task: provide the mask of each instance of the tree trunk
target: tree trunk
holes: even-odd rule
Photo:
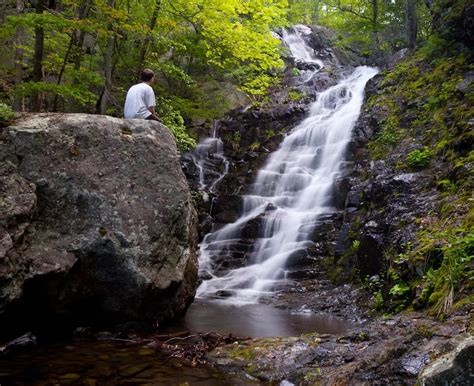
[[[103,92],[100,99],[99,108],[99,113],[103,115],[106,114],[107,109],[113,84],[112,83],[113,61],[113,57],[115,41],[115,37],[110,37],[108,40],[107,47],[104,60],[104,72],[105,82]]]
[[[57,83],[59,85],[61,84],[62,78],[65,72],[68,61],[72,51],[76,46],[77,50],[75,61],[75,70],[79,70],[81,61],[82,44],[84,39],[84,31],[75,30],[71,34],[70,42],[65,54],[60,72],[58,76]],[[77,14],[78,20],[84,19],[88,14],[90,6],[90,0],[85,0],[81,5],[78,10]],[[58,95],[56,95],[54,101],[54,106],[53,111],[57,111]],[[78,84],[74,78],[73,85]]]
[[[74,70],[78,71],[81,67],[82,53],[82,45],[84,44],[84,40],[87,34],[83,31],[80,31],[78,36],[75,42],[77,50],[76,54],[74,58]],[[89,16],[89,12],[91,7],[92,0],[85,0],[79,8],[78,15],[79,20],[84,19]],[[78,83],[75,78],[73,84]]]
[[[145,59],[148,48],[151,42],[151,37],[146,37],[142,45],[140,52],[139,59],[137,65],[136,72],[137,78],[139,78]],[[152,16],[149,23],[150,32],[153,31],[156,25],[156,21],[162,4],[162,0],[156,0],[154,9],[153,10]]]
[[[378,12],[379,14],[378,0],[372,0],[372,26],[374,41],[377,48],[379,47],[378,25]]]
[[[320,4],[320,0],[315,0],[315,5],[313,17],[313,24],[315,25],[319,25],[320,19],[320,14],[319,10]]]
[[[22,47],[25,36],[25,28],[22,26],[18,26],[16,31],[15,38],[15,43],[14,64],[15,68],[14,83],[16,85],[20,85],[23,81],[23,59],[24,51]],[[23,100],[15,96],[13,104],[13,109],[17,111],[24,111]],[[24,0],[16,0],[16,14],[21,14],[24,10]]]
[[[417,27],[416,4],[416,0],[406,0],[405,7],[406,5],[406,27],[407,39],[408,47],[413,49],[415,46],[417,38]]]
[[[107,108],[109,104],[110,97],[113,84],[112,82],[113,62],[113,58],[115,42],[115,35],[108,38],[106,51],[104,58],[104,75],[105,79],[104,88],[98,104],[98,112],[103,115],[106,114]],[[107,5],[112,8],[115,6],[115,0],[108,0]]]
[[[35,42],[34,59],[32,79],[34,82],[38,82],[42,81],[43,77],[42,70],[43,53],[44,39],[44,29],[38,25],[35,29]],[[40,111],[41,105],[40,98],[40,94],[33,95],[32,108],[33,111]],[[42,14],[45,7],[44,0],[37,0],[35,12],[38,14]]]

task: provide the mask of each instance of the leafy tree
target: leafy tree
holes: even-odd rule
[[[3,84],[3,97],[13,95],[15,105],[26,110],[39,109],[49,111],[92,111],[120,115],[126,89],[136,81],[139,70],[149,66],[159,72],[157,91],[172,100],[188,100],[190,104],[202,97],[199,91],[200,86],[214,80],[225,83],[231,83],[255,98],[260,97],[275,80],[275,71],[282,66],[279,53],[279,41],[271,36],[271,29],[285,23],[286,0],[231,1],[203,0],[145,0],[141,1],[107,0],[62,0],[59,5],[54,1],[39,0],[1,13],[5,20],[0,29],[0,36],[4,43],[0,47],[5,53],[13,49],[18,53],[13,63],[6,64],[2,71],[10,80]],[[38,94],[42,104],[35,107]]]

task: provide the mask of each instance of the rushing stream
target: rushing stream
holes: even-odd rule
[[[336,85],[319,94],[316,101],[311,105],[309,116],[289,133],[277,151],[273,153],[258,174],[250,194],[244,196],[244,208],[242,216],[235,222],[207,235],[201,244],[200,255],[200,271],[212,278],[203,282],[198,290],[198,298],[215,298],[225,294],[220,301],[235,304],[257,303],[262,295],[269,294],[286,282],[286,265],[289,259],[300,251],[304,251],[313,243],[308,236],[321,215],[333,212],[331,205],[331,194],[335,176],[339,173],[347,145],[351,137],[351,131],[359,115],[366,82],[378,72],[375,68],[359,67]],[[242,248],[242,231],[249,222],[259,219],[264,233],[254,240],[249,252],[248,265],[231,270],[221,276],[216,270],[215,258],[226,254],[234,248]],[[285,42],[298,60],[309,60],[312,64],[318,61],[296,32],[285,34]],[[323,66],[319,65],[314,74]]]

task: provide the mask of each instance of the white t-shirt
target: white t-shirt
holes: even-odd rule
[[[151,86],[144,82],[132,86],[129,90],[128,90],[125,103],[124,110],[124,117],[128,119],[145,119],[152,114],[148,109],[150,107],[155,106],[155,95],[153,90]]]

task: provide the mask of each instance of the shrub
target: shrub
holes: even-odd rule
[[[0,121],[7,121],[12,119],[15,117],[15,113],[12,111],[11,107],[1,102],[0,103]]]
[[[305,96],[305,94],[304,93],[297,90],[290,90],[288,94],[288,100],[297,102],[298,101],[302,100]]]
[[[429,164],[431,156],[431,152],[429,148],[425,146],[422,150],[418,150],[418,149],[413,151],[408,154],[407,159],[408,166],[412,169],[421,169],[426,168]]]
[[[196,142],[194,138],[188,133],[184,124],[184,120],[180,112],[173,107],[169,100],[158,96],[157,101],[156,110],[158,114],[162,119],[163,123],[170,129],[174,136],[176,140],[178,146],[181,151],[188,150],[196,146]]]

